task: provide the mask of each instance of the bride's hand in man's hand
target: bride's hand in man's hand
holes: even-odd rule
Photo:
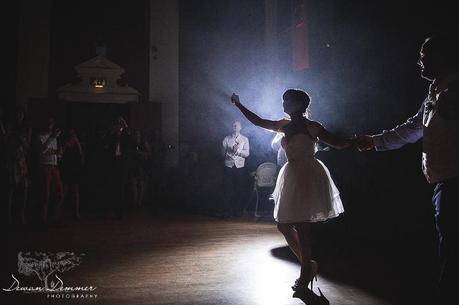
[[[373,139],[370,135],[360,134],[362,135],[355,135],[355,142],[357,147],[359,151],[366,151],[370,150],[374,148],[374,144]]]
[[[235,105],[241,104],[240,103],[240,101],[239,96],[234,93],[233,93],[231,97],[231,102]]]
[[[356,136],[352,136],[354,137],[345,138],[346,148],[356,148],[357,150],[357,140]]]

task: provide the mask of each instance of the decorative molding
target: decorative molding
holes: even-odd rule
[[[121,103],[138,102],[138,98],[140,94],[136,89],[128,86],[122,86],[118,83],[125,70],[102,55],[99,55],[74,67],[80,80],[79,84],[67,84],[58,89],[58,95],[60,99],[68,101],[77,102],[104,103]],[[103,85],[95,86],[96,83]]]

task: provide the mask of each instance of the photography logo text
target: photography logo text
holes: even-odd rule
[[[36,276],[40,282],[41,286],[25,286],[21,284],[18,278],[11,274],[12,280],[10,287],[1,289],[5,292],[15,293],[40,293],[45,294],[47,298],[54,299],[97,298],[97,294],[93,294],[97,287],[84,285],[80,286],[65,286],[63,281],[58,274],[72,269],[80,265],[84,254],[78,255],[72,252],[60,252],[54,253],[46,252],[18,252],[18,273],[27,276]]]

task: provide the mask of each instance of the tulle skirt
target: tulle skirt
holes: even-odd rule
[[[304,159],[296,160],[287,162],[281,169],[278,175],[275,188],[271,196],[274,201],[274,218],[277,222],[282,223],[313,222],[321,222],[339,216],[344,210],[339,192],[332,179],[329,171],[325,165],[319,160],[312,157],[305,157]]]

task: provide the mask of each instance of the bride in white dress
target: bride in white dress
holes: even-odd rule
[[[288,161],[280,170],[272,197],[275,203],[274,214],[278,229],[284,236],[289,246],[301,264],[300,276],[291,288],[296,291],[306,290],[310,282],[317,278],[318,266],[317,262],[311,259],[311,245],[310,222],[321,222],[339,216],[344,210],[338,191],[327,168],[321,161],[314,158],[316,143],[320,141],[334,148],[341,149],[351,146],[351,141],[337,137],[328,131],[319,123],[306,118],[306,114],[310,101],[309,95],[304,91],[297,89],[289,89],[283,95],[283,104],[284,112],[289,115],[290,120],[284,119],[276,121],[262,119],[242,105],[238,95],[234,94],[230,97],[232,102],[250,122],[260,127],[270,130],[283,133],[282,146],[286,153]]]

